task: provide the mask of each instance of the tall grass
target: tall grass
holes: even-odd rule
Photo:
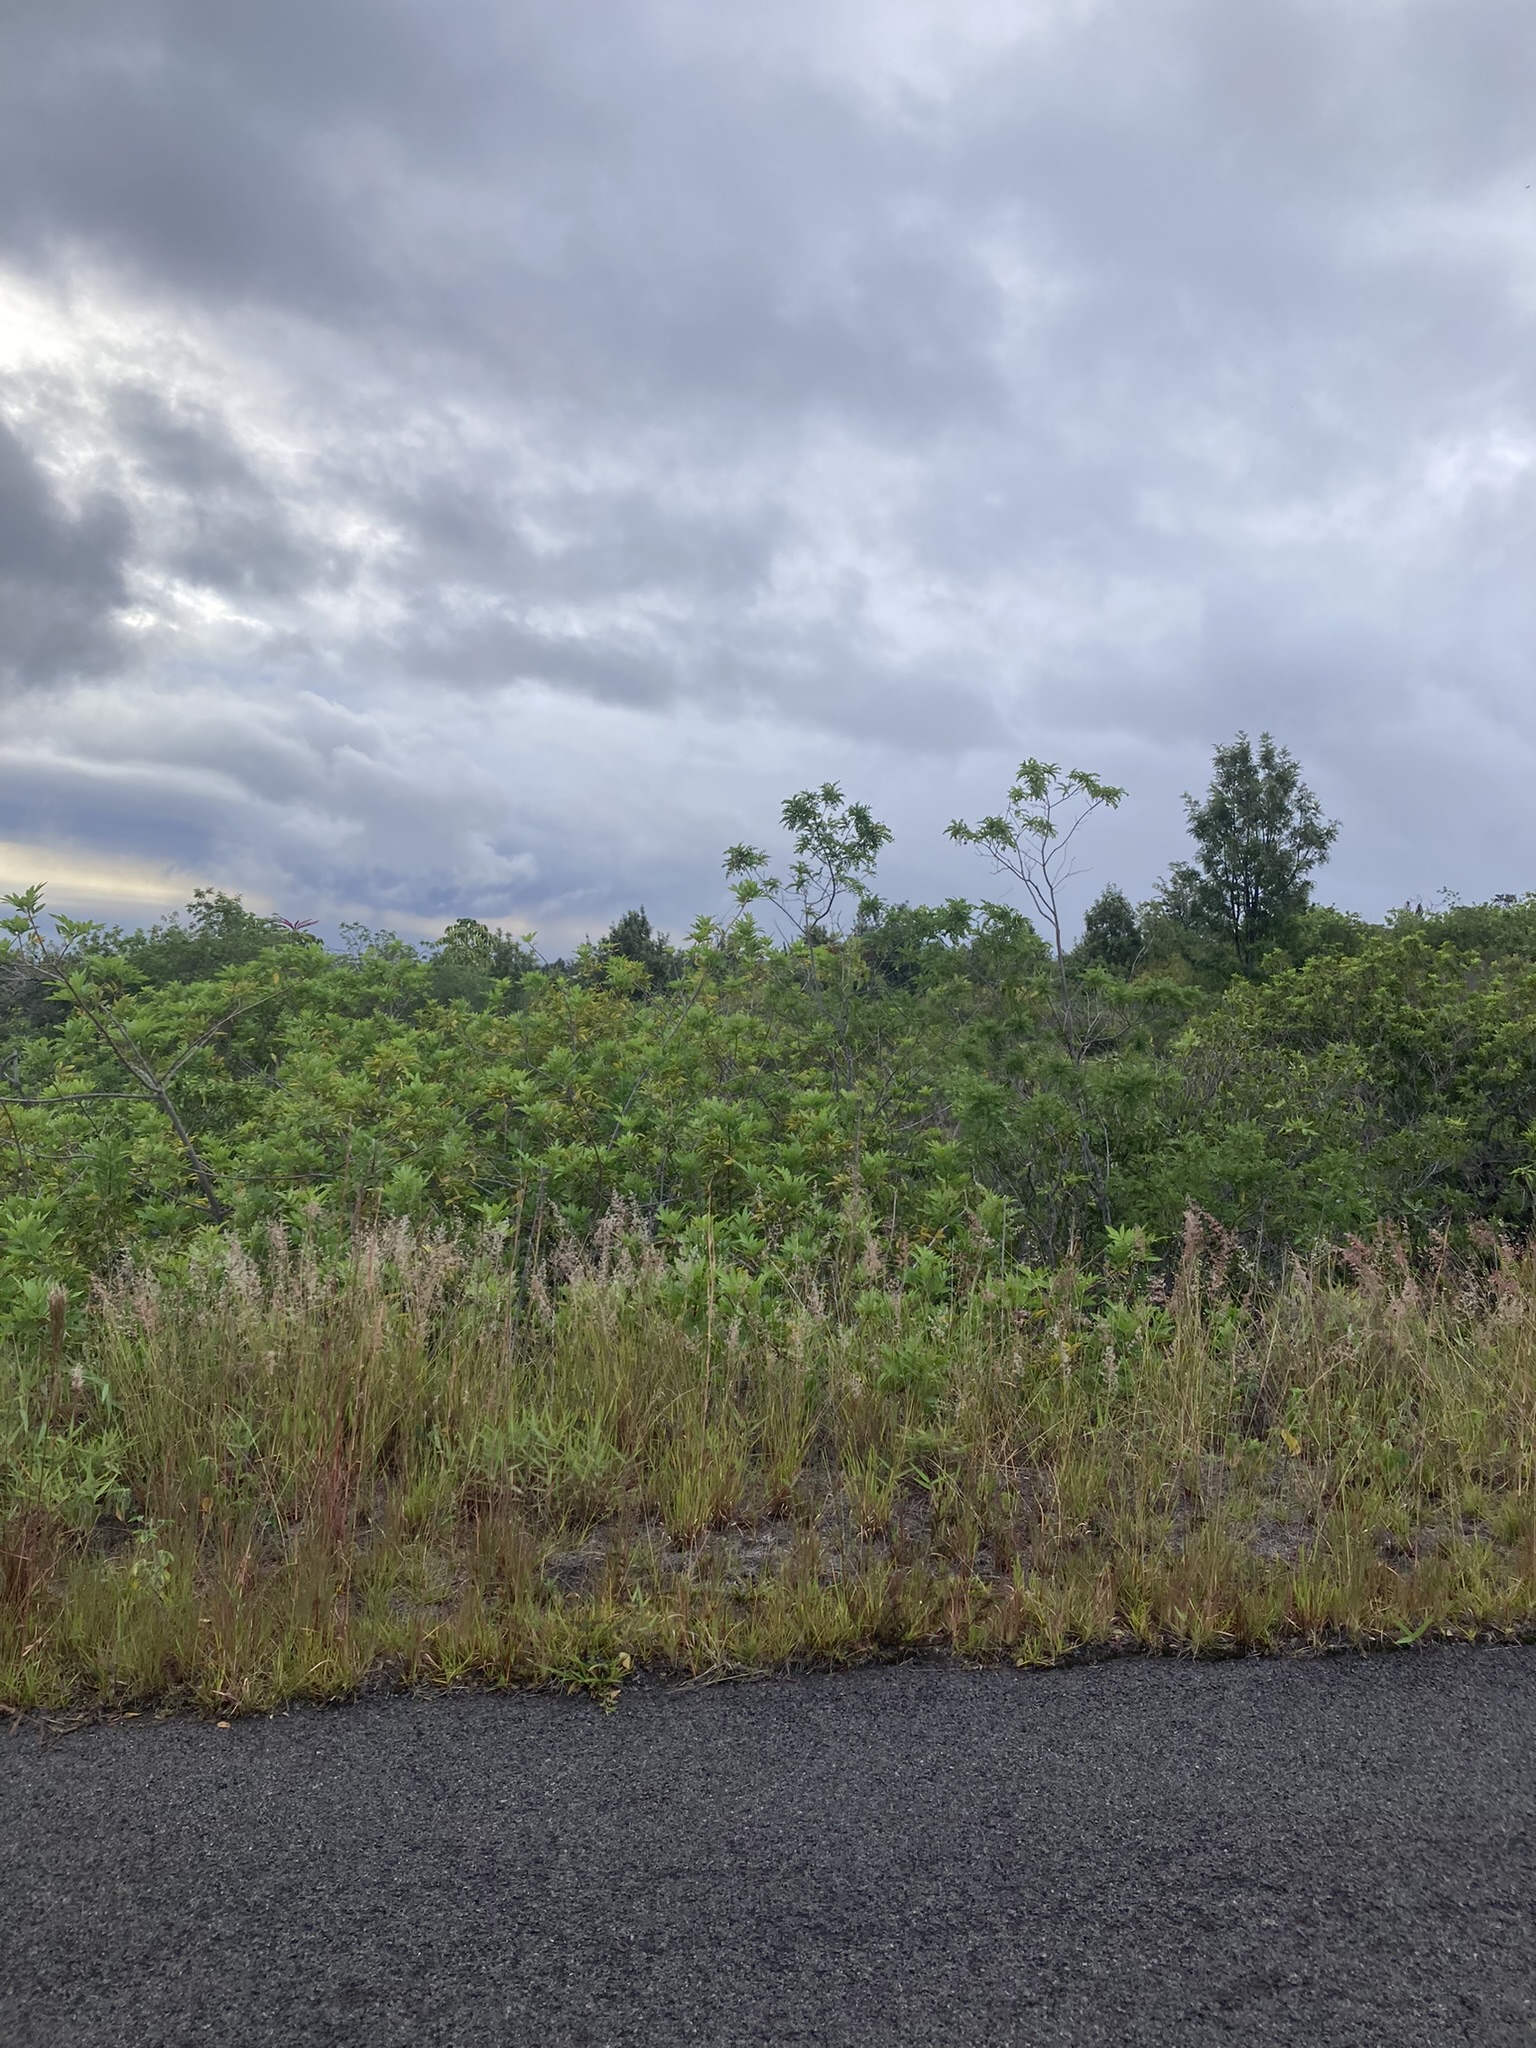
[[[0,1701],[14,1708],[169,1701],[228,1713],[385,1682],[554,1683],[608,1691],[639,1665],[701,1675],[930,1649],[1043,1663],[1092,1646],[1212,1653],[1326,1642],[1395,1643],[1438,1632],[1536,1633],[1536,1254],[1491,1239],[1474,1259],[1416,1270],[1388,1237],[1251,1284],[1222,1233],[1192,1217],[1181,1260],[1167,1279],[999,1271],[950,1289],[892,1278],[873,1239],[833,1313],[815,1276],[787,1274],[775,1305],[736,1310],[729,1274],[711,1269],[685,1287],[620,1216],[585,1246],[521,1249],[498,1231],[466,1244],[396,1224],[329,1257],[280,1229],[257,1247],[210,1239],[174,1279],[126,1272],[100,1287],[88,1315],[0,1353]]]

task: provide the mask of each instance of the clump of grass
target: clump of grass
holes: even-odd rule
[[[103,1285],[78,1333],[0,1352],[0,1702],[14,1709],[160,1701],[228,1712],[350,1692],[373,1679],[612,1688],[638,1666],[712,1674],[925,1650],[1044,1664],[1092,1647],[1212,1653],[1536,1631],[1536,1253],[1492,1240],[1470,1260],[1416,1272],[1389,1237],[1254,1283],[1219,1232],[1194,1218],[1168,1284],[1109,1275],[982,1276],[947,1300],[892,1283],[833,1316],[809,1281],[751,1318],[693,1314],[635,1228],[531,1262],[497,1232],[470,1244],[396,1224],[326,1264],[303,1236],[275,1230],[259,1248],[212,1238],[174,1277],[125,1274]]]

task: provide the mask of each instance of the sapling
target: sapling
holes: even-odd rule
[[[853,997],[866,979],[859,942],[841,931],[837,917],[844,902],[852,905],[858,922],[872,923],[884,908],[869,884],[880,852],[893,834],[863,803],[847,801],[839,784],[830,782],[790,796],[781,807],[782,824],[792,833],[795,858],[784,879],[768,872],[770,857],[765,850],[741,843],[726,850],[723,865],[738,904],[745,913],[758,901],[769,903],[787,924],[807,993],[833,1034],[837,1056],[832,1072],[839,1093],[855,1093],[858,1069],[851,1042]]]
[[[1020,882],[1033,909],[1047,929],[1056,965],[1058,1028],[1073,1062],[1081,1061],[1095,1033],[1085,1029],[1073,993],[1063,928],[1062,890],[1082,871],[1074,862],[1071,845],[1085,822],[1101,808],[1116,809],[1127,792],[1080,768],[1063,772],[1057,764],[1030,758],[1020,764],[1003,810],[973,825],[958,819],[947,828],[947,837],[959,844],[973,846],[990,857],[995,868]]]

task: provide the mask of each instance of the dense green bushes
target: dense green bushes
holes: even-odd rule
[[[1398,913],[1380,928],[1310,901],[1310,878],[1335,836],[1286,750],[1242,736],[1218,751],[1208,800],[1186,800],[1196,854],[1139,910],[1112,887],[1091,908],[1075,951],[1065,946],[1060,895],[1079,830],[1125,794],[1089,773],[1026,760],[998,815],[950,827],[1030,904],[885,905],[873,887],[888,829],[831,783],[784,804],[793,855],[781,879],[758,847],[729,849],[735,911],[673,944],[637,909],[568,962],[543,962],[530,941],[462,918],[424,948],[352,926],[339,952],[220,893],[200,891],[185,916],[133,934],[48,918],[37,891],[16,897],[0,962],[2,1317],[35,1324],[55,1288],[72,1296],[121,1256],[177,1259],[209,1224],[245,1230],[276,1217],[340,1241],[390,1216],[456,1230],[501,1222],[581,1234],[618,1199],[679,1259],[707,1247],[750,1290],[773,1292],[784,1272],[839,1268],[872,1242],[939,1275],[986,1247],[1004,1262],[1092,1258],[1117,1229],[1166,1246],[1195,1207],[1247,1241],[1259,1260],[1390,1222],[1412,1235],[1530,1226],[1536,1168],[1536,898]]]
[[[620,1194],[678,1251],[710,1239],[752,1274],[814,1264],[871,1233],[946,1257],[992,1232],[1012,1256],[1039,1263],[1096,1247],[1117,1224],[1169,1240],[1192,1204],[1264,1248],[1299,1245],[1398,1220],[1420,1239],[1436,1229],[1530,1224],[1536,1151],[1536,974],[1526,905],[1404,920],[1209,994],[1162,967],[1125,974],[1072,962],[1061,978],[1031,926],[1004,909],[867,910],[858,929],[780,944],[749,920],[701,925],[661,970],[616,949],[590,948],[571,964],[495,974],[462,925],[435,951],[372,938],[341,954],[262,926],[226,901],[216,917],[105,946],[95,934],[31,947],[33,980],[12,1002],[0,1161],[7,1220],[6,1303],[35,1315],[51,1283],[75,1289],[127,1247],[173,1253],[212,1220],[244,1227],[275,1216],[341,1230],[388,1215],[453,1224],[540,1212],[580,1232]],[[37,975],[59,983],[40,1017]]]

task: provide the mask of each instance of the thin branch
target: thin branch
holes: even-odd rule
[[[162,1078],[168,1084],[193,1056],[220,1035],[238,1019],[273,999],[281,991],[274,989],[237,1006],[208,1026],[206,1030],[190,1043],[166,1071]]]
[[[20,905],[29,922],[37,956],[27,964],[33,975],[62,994],[86,1021],[96,1039],[159,1108],[170,1124],[189,1168],[197,1182],[210,1218],[217,1223],[225,1221],[229,1212],[218,1193],[213,1174],[197,1150],[186,1126],[166,1086],[195,1053],[228,1028],[236,1019],[272,997],[268,994],[238,1004],[212,1023],[176,1058],[163,1077],[86,982],[71,971],[67,958],[51,953],[38,924],[34,906]],[[77,1097],[12,1098],[32,1107],[72,1100],[132,1100],[137,1098],[103,1091]]]
[[[143,1097],[136,1093],[94,1091],[85,1093],[36,1097],[30,1097],[11,1095],[0,1098],[0,1102],[6,1106],[41,1107],[51,1107],[56,1105],[95,1101],[138,1101]]]

